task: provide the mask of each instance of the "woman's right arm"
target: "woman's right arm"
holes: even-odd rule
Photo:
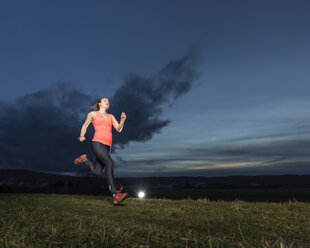
[[[92,120],[92,112],[89,112],[85,121],[83,125],[82,126],[80,134],[80,141],[82,141],[86,139],[84,136],[87,130],[88,125],[89,125]]]

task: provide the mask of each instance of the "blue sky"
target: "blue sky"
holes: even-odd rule
[[[310,50],[309,16],[310,2],[304,1],[168,1],[0,1],[0,79],[2,87],[0,94],[1,142],[0,168],[28,169],[54,173],[73,174],[84,168],[72,164],[74,158],[85,153],[94,160],[90,147],[93,132],[91,124],[88,129],[85,142],[79,143],[76,138],[91,106],[100,97],[108,97],[111,104],[110,111],[119,121],[121,112],[126,112],[127,118],[123,131],[119,134],[113,131],[113,151],[111,155],[115,167],[114,172],[116,177],[155,176],[205,176],[287,174],[309,174],[310,122],[309,80]]]

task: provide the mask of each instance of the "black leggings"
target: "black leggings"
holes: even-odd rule
[[[92,141],[91,145],[91,149],[95,155],[96,159],[95,164],[91,162],[91,161],[87,159],[83,161],[97,176],[101,176],[102,173],[105,166],[105,174],[106,180],[109,186],[109,189],[114,195],[117,191],[116,186],[113,169],[113,161],[110,156],[111,147],[102,143],[96,141]]]

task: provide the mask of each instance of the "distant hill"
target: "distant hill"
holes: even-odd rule
[[[236,176],[214,177],[193,177],[189,176],[171,177],[128,177],[116,178],[117,188],[122,184],[126,192],[132,196],[137,197],[139,191],[145,191],[148,198],[158,198],[181,199],[190,197],[196,199],[203,197],[213,200],[228,200],[241,199],[251,201],[286,201],[294,198],[302,201],[306,201],[310,202],[310,175],[261,175],[259,176]],[[74,176],[51,174],[26,170],[6,170],[0,170],[0,193],[26,193],[67,194],[104,195],[111,196],[104,174],[100,177],[90,174],[87,176]]]
[[[146,185],[153,188],[210,188],[218,189],[229,188],[310,188],[310,175],[270,175],[248,176],[237,176],[211,177],[195,177],[189,176],[167,177],[126,177],[116,178],[116,182],[118,183],[126,184],[127,186],[138,187],[142,185]],[[61,184],[66,185],[70,183],[72,185],[77,184],[90,183],[92,184],[97,183],[104,186],[105,182],[104,173],[101,177],[91,176],[74,176],[51,174],[28,170],[18,170],[2,169],[0,172],[0,185],[21,186],[43,186],[57,184]]]

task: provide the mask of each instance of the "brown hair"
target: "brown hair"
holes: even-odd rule
[[[92,108],[96,111],[99,111],[100,108],[99,103],[100,103],[102,99],[106,98],[107,97],[103,97],[99,98],[95,104],[90,107]]]

